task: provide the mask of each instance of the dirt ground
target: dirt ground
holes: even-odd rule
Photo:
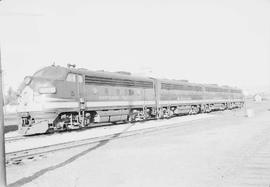
[[[152,186],[210,187],[239,186],[262,186],[269,187],[270,181],[270,101],[265,101],[261,103],[250,103],[247,107],[254,110],[254,116],[249,118],[245,116],[244,110],[240,110],[219,112],[211,113],[216,116],[212,118],[188,122],[188,125],[180,125],[173,128],[160,130],[149,133],[102,142],[81,148],[52,153],[28,163],[7,167],[7,174],[9,186],[69,186],[73,187],[88,186],[101,187],[114,186],[143,186],[147,187]]]

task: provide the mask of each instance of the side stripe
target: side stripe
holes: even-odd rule
[[[187,100],[171,101],[160,101],[160,104],[188,104],[192,103],[190,104],[197,103],[220,103],[235,102],[240,102],[244,100],[238,99],[231,99],[229,100]]]
[[[37,103],[33,103],[27,106],[18,106],[17,111],[17,112],[21,112],[26,111],[24,112],[31,111],[40,111],[48,109],[73,108],[78,108],[79,106],[79,102],[75,101],[66,102],[66,101],[62,102],[58,101],[49,101],[51,102],[46,102],[41,104]],[[90,108],[91,107],[107,107],[126,106],[132,106],[155,105],[155,101],[104,101],[95,101],[97,102],[92,101],[88,101],[87,103],[86,101],[86,107]],[[181,104],[204,103],[216,103],[237,102],[241,102],[244,100],[239,99],[236,99],[232,100],[191,100],[171,101],[160,101],[159,105],[160,104],[162,105]]]
[[[107,101],[104,101],[100,102],[88,102],[86,103],[86,107],[93,107],[110,106],[127,106],[144,105],[154,105],[155,103],[155,101],[111,101],[105,102]]]

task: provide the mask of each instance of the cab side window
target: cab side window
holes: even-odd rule
[[[71,82],[76,82],[76,74],[70,73],[67,75],[66,81]]]
[[[83,83],[83,76],[81,75],[77,75],[78,83]]]
[[[76,77],[77,75],[77,79],[78,83],[83,83],[83,76],[82,75],[78,75],[73,73],[69,73],[67,76],[66,81],[71,82],[76,82]]]

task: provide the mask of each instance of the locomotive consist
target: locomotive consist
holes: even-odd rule
[[[40,134],[50,132],[82,128],[98,124],[105,122],[116,123],[120,121],[136,121],[154,118],[166,118],[177,115],[186,114],[193,114],[207,112],[214,110],[232,109],[238,107],[242,107],[244,102],[242,90],[226,86],[221,86],[206,84],[200,84],[190,83],[184,80],[172,80],[133,76],[129,73],[125,72],[119,72],[91,71],[84,69],[77,69],[74,67],[64,67],[52,65],[44,68],[38,71],[32,76],[26,76],[20,88],[19,106],[17,110],[21,120],[19,127],[19,133],[25,135]]]

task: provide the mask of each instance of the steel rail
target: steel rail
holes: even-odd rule
[[[82,129],[77,129],[61,131],[56,131],[52,133],[40,134],[28,136],[19,135],[15,136],[6,137],[5,139],[5,143],[8,143],[21,140],[26,139],[39,138],[43,138],[47,136],[51,136],[58,133],[63,133],[74,132],[78,132],[89,129],[103,127],[111,126],[115,126],[117,124],[112,124],[106,123],[105,125],[105,123],[101,125],[94,125],[86,127],[80,128]]]
[[[14,136],[12,137],[6,137],[5,139],[5,143],[9,143],[15,141],[21,140],[22,139],[26,139],[26,137],[22,136]]]

